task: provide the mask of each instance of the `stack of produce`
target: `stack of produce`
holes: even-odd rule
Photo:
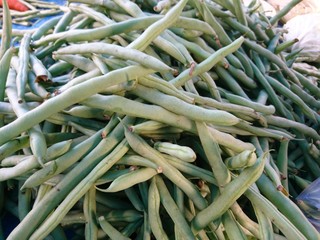
[[[303,213],[315,209],[302,200],[296,203],[296,196],[320,175],[319,130],[320,89],[318,85],[319,71],[294,66],[300,51],[288,52],[294,41],[283,41],[283,29],[277,25],[284,11],[270,18],[257,10],[254,4],[245,7],[240,0],[190,1],[150,0],[146,1],[110,0],[71,0],[63,15],[52,19],[33,31],[14,33],[9,9],[4,3],[0,58],[0,201],[1,221],[0,236],[9,240],[64,239],[230,239],[319,239],[319,233]],[[18,220],[8,227],[10,217]]]

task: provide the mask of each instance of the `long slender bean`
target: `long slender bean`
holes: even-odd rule
[[[30,111],[24,115],[23,119],[19,118],[9,124],[5,126],[0,129],[0,136],[1,134],[0,143],[2,144],[9,140],[13,137],[28,129],[33,126],[33,125],[42,121],[49,117],[52,113],[57,112],[73,104],[81,101],[94,94],[98,92],[102,89],[100,88],[111,86],[118,83],[134,79],[139,76],[143,76],[149,74],[154,71],[140,66],[131,66],[123,69],[117,70],[111,72],[106,75],[94,78],[90,80],[77,85],[72,88],[67,90],[59,95],[46,101],[38,107]]]
[[[134,41],[130,44],[129,43],[128,48],[141,50],[142,51],[163,31],[174,23],[178,18],[184,7],[187,3],[189,1],[185,0],[180,0],[174,7],[170,8],[170,9],[163,18],[148,27],[141,35],[141,36]]]
[[[19,49],[19,67],[17,73],[17,83],[18,97],[18,101],[19,103],[23,102],[24,97],[26,89],[27,82],[27,78],[29,58],[29,50],[31,39],[31,35],[29,34],[25,34],[21,41],[21,43]]]
[[[283,213],[296,227],[300,231],[304,234],[306,239],[319,239],[319,234],[311,224],[306,218],[301,211],[290,199],[286,197],[276,189],[270,180],[263,173],[257,181],[257,185],[262,194],[263,194]]]
[[[46,164],[44,168],[39,170],[31,175],[25,182],[22,188],[29,188],[34,187],[38,185],[56,175],[62,172],[70,166],[77,161],[96,145],[100,139],[100,130],[96,134],[79,144],[75,146],[67,153],[54,160],[53,162]]]
[[[145,142],[141,137],[129,131],[130,130],[125,126],[125,135],[130,145],[136,152],[149,159],[161,167],[163,174],[176,184],[194,201],[196,205],[199,209],[203,209],[206,205],[206,204],[200,193],[191,182],[188,181],[178,170],[174,168],[166,162],[162,155]]]
[[[43,133],[41,129],[40,125],[37,124],[28,129],[28,133],[30,136],[30,146],[34,155],[39,162],[42,167],[45,160],[47,148],[47,144]],[[20,102],[20,103],[15,100],[19,98],[19,93],[16,86],[14,76],[15,78],[14,70],[10,70],[11,73],[7,83],[6,90],[7,95],[10,102],[16,115],[20,118],[24,116],[29,112],[28,105],[24,102]]]
[[[237,95],[226,92],[225,93],[225,97],[232,103],[246,106],[251,108],[258,112],[264,113],[264,114],[268,115],[272,115],[275,113],[275,109],[273,105],[266,106],[242,97]]]
[[[260,176],[263,170],[265,161],[268,154],[268,152],[260,157],[255,165],[242,171],[237,178],[233,180],[228,184],[224,188],[219,197],[206,208],[199,212],[197,214],[193,219],[191,223],[192,229],[195,234],[206,226],[211,222],[221,216],[234,202],[236,200],[249,188],[251,184],[255,182]]]
[[[76,44],[63,48],[59,49],[56,53],[57,55],[66,54],[73,54],[78,53],[76,54],[94,53],[107,54],[118,57],[123,59],[135,61],[145,66],[160,72],[165,71],[172,71],[173,69],[157,59],[153,57],[134,49],[129,49],[116,45],[105,43],[88,43],[84,44]]]
[[[284,16],[294,7],[303,0],[293,0],[291,1],[284,7],[273,16],[270,20],[270,24],[274,25]]]
[[[91,239],[97,239],[98,229],[98,225],[96,221],[96,201],[95,197],[96,193],[96,189],[92,186],[85,195],[84,198],[84,210],[83,208],[85,219],[86,219],[85,234],[86,238]]]
[[[151,229],[154,235],[157,239],[169,239],[166,233],[163,228],[162,222],[160,216],[159,209],[160,211],[160,194],[156,184],[156,180],[157,179],[153,178],[149,187],[148,194],[148,216]]]
[[[237,94],[244,98],[250,99],[238,82],[224,67],[220,66],[215,66],[215,69],[219,77],[221,77],[221,78],[230,90],[235,94]]]
[[[226,45],[231,44],[232,41],[231,40],[223,28],[214,15],[213,15],[208,6],[209,4],[206,2],[202,2],[202,3],[197,5],[198,9],[198,10],[201,14],[206,22],[212,27],[218,36],[219,37],[219,41],[223,44],[221,45]]]
[[[10,11],[8,5],[7,1],[4,1],[2,8],[3,8],[3,12],[2,19],[3,19],[2,24],[2,32],[0,50],[0,58],[1,60],[6,51],[10,48],[11,44],[12,36],[12,20]]]
[[[172,84],[170,84],[170,82],[165,81],[165,80],[152,75],[150,75],[148,76],[139,78],[138,81],[140,84],[150,88],[154,88],[157,89],[162,92],[179,98],[189,103],[194,103],[194,102],[193,98],[188,96],[179,90]]]
[[[141,199],[140,198],[139,194],[138,196],[138,191],[133,187],[129,188],[128,188],[125,190],[124,191],[126,194],[128,198],[134,207],[139,211],[145,211],[144,206]]]
[[[192,232],[190,227],[185,218],[179,209],[169,192],[169,191],[164,182],[160,176],[155,176],[156,182],[157,187],[159,192],[161,202],[176,226],[183,239],[195,239]]]
[[[270,51],[264,48],[260,45],[254,42],[247,39],[245,39],[244,42],[244,44],[260,54],[269,60],[269,61],[274,63],[278,65],[290,78],[293,82],[299,85],[301,85],[300,81],[299,80],[296,76],[291,69],[289,69],[287,65],[276,55]]]
[[[119,231],[113,226],[102,216],[101,215],[98,219],[98,221],[100,225],[103,230],[111,239],[128,240],[131,238],[126,237]]]
[[[245,72],[240,69],[235,68],[233,65],[229,65],[227,68],[227,69],[239,82],[245,86],[245,87],[254,89],[257,88],[257,84],[254,80],[247,76]]]
[[[220,153],[220,148],[213,136],[210,133],[207,128],[206,124],[202,122],[196,122],[197,129],[201,142],[209,163],[211,167],[214,177],[217,181],[219,187],[223,189],[231,180],[231,176],[228,169],[227,168],[222,159]]]
[[[239,225],[239,224],[236,220],[231,210],[227,210],[222,216],[222,222],[224,227],[226,231],[227,236],[231,239],[247,239],[244,232]]]
[[[273,235],[274,230],[270,219],[266,216],[264,214],[254,203],[252,203],[255,213],[256,216],[258,220],[259,226],[260,231],[262,239],[270,239],[270,240],[274,239],[274,233]]]
[[[108,188],[104,190],[100,188],[99,189],[100,191],[107,192],[115,192],[123,190],[129,188],[138,183],[146,181],[150,179],[154,176],[158,174],[157,170],[150,168],[146,167],[148,168],[143,168],[132,171],[126,174],[122,175],[113,181]],[[131,179],[130,181],[128,180]]]
[[[235,51],[240,47],[244,40],[243,36],[238,38],[238,39],[233,42],[229,45],[220,49],[211,55],[205,60],[199,64],[195,66],[195,68],[190,73],[190,69],[187,69],[181,73],[174,79],[169,82],[171,82],[176,86],[180,86],[188,80],[200,73],[206,72],[208,71],[215,65],[219,62],[226,56],[231,53]]]
[[[7,78],[9,71],[10,66],[10,62],[14,53],[16,52],[15,48],[9,48],[8,50],[4,52],[2,57],[0,59],[0,90],[1,88],[0,95],[0,101],[4,101],[5,93],[5,89]]]
[[[320,109],[320,101],[318,100],[314,97],[308,92],[304,90],[304,89],[300,87],[296,84],[291,84],[290,87],[291,91],[299,97],[300,97],[302,101],[303,101],[311,107],[312,107],[316,109]]]
[[[207,111],[198,107],[194,105],[188,104],[174,97],[169,96],[150,88],[148,88],[138,85],[131,91],[133,93],[141,98],[163,107],[171,111],[181,115],[184,115],[193,120],[210,122],[218,125],[222,124],[223,125],[233,125],[238,123],[238,119],[232,115],[226,112],[217,110]],[[208,118],[204,119],[206,115]]]
[[[83,56],[79,55],[73,55],[65,54],[61,55],[59,54],[55,54],[57,55],[53,55],[53,57],[56,61],[59,60],[66,62],[72,65],[77,68],[86,72],[89,72],[97,68],[93,61]]]
[[[289,98],[296,104],[300,107],[306,116],[307,116],[312,119],[315,120],[315,113],[299,96],[295,94],[289,89],[280,84],[278,81],[269,76],[266,76],[266,78],[273,87],[274,87],[275,91],[277,91],[283,95]]]
[[[259,206],[259,208],[269,219],[273,219],[273,223],[282,231],[287,238],[292,239],[306,239],[303,235],[278,209],[253,186],[248,187],[250,188],[243,194],[251,201],[257,206]]]
[[[51,29],[55,26],[62,16],[63,15],[59,15],[59,16],[54,17],[47,21],[38,28],[32,33],[31,37],[33,41],[33,42],[39,39],[43,36]]]
[[[250,219],[245,213],[241,207],[236,201],[230,208],[239,224],[245,228],[255,236],[255,237],[260,238],[259,225],[258,223]]]
[[[286,110],[284,106],[280,100],[272,87],[263,74],[258,68],[251,60],[250,63],[254,71],[255,76],[256,74],[257,79],[262,86],[263,86],[265,90],[268,94],[270,98],[270,100],[273,104],[278,112],[283,116],[287,116]]]
[[[31,189],[27,189],[24,191],[19,191],[18,196],[18,212],[20,221],[27,215],[31,208],[31,192],[32,194]],[[19,181],[19,186],[21,186],[22,182],[23,181]]]

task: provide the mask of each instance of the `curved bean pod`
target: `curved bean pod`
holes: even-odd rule
[[[173,71],[173,69],[165,64],[161,61],[136,49],[130,49],[116,45],[112,44],[104,43],[87,43],[83,44],[76,44],[61,48],[55,53],[56,55],[67,54],[83,54],[92,53],[107,54],[127,60],[131,60],[139,63],[142,65],[160,72],[167,71]]]
[[[176,169],[169,165],[159,152],[154,149],[149,145],[139,136],[133,133],[125,126],[125,134],[126,138],[132,149],[144,157],[148,158],[153,162],[157,164],[162,169],[162,173],[183,190],[194,202],[199,209],[203,209],[206,205],[205,201],[202,197],[200,193],[193,184],[189,181]]]
[[[303,234],[306,239],[319,239],[319,234],[317,231],[306,218],[301,211],[298,206],[276,189],[271,181],[266,175],[262,174],[258,180],[257,185],[262,194],[264,194],[269,201],[277,207],[282,214]]]
[[[183,239],[195,239],[195,238],[188,223],[180,210],[171,196],[164,182],[160,176],[155,176],[156,182],[157,187],[159,192],[161,202],[176,226]]]
[[[208,130],[207,125],[203,122],[196,122],[197,129],[200,140],[207,158],[212,170],[214,177],[217,181],[219,188],[224,188],[231,180],[231,176],[229,171],[223,161],[221,157],[220,147],[219,146],[215,139],[210,133]]]
[[[214,53],[209,56],[211,57],[209,57],[200,63],[200,64],[196,65],[192,72],[192,74],[190,74],[190,69],[187,69],[181,73],[175,78],[170,81],[172,84],[176,86],[176,87],[181,86],[188,80],[197,75],[200,73],[206,72],[208,71],[225,57],[229,54],[235,51],[240,47],[244,40],[244,38],[243,37],[239,37],[239,38],[227,46],[220,49]]]
[[[17,73],[17,77],[16,81],[18,94],[18,101],[19,103],[23,102],[24,97],[26,89],[28,68],[29,58],[29,54],[30,56],[29,50],[31,39],[31,34],[28,33],[23,36],[19,49],[19,67]]]
[[[89,81],[84,82],[46,101],[38,107],[30,111],[24,115],[23,119],[19,118],[4,127],[0,128],[0,144],[2,144],[38,123],[46,119],[54,113],[66,108],[70,106],[75,103],[82,101],[88,97],[102,90],[100,89],[106,87],[122,82],[134,79],[137,77],[146,75],[155,72],[150,69],[146,69],[141,66],[131,66],[126,68],[115,70],[103,76],[93,78]]]
[[[141,36],[128,45],[128,48],[141,50],[142,51],[158,36],[166,29],[169,27],[177,20],[188,1],[186,0],[181,0],[165,14],[165,16],[158,21],[148,27],[141,35]]]
[[[0,50],[0,58],[1,60],[6,51],[10,48],[12,36],[12,20],[10,11],[7,1],[4,1],[2,6],[3,10],[2,19],[3,19],[2,24],[2,32]]]
[[[194,233],[196,233],[205,227],[210,223],[222,215],[250,186],[253,183],[259,178],[263,171],[264,167],[264,163],[268,154],[266,153],[260,157],[255,165],[242,171],[239,176],[226,185],[218,198],[213,202],[206,208],[199,212],[197,214],[193,219],[191,223],[192,229]]]
[[[169,239],[164,230],[162,226],[162,224],[159,212],[160,206],[160,194],[156,184],[156,180],[157,179],[153,178],[149,187],[148,194],[148,216],[150,225],[152,232],[157,239],[162,239],[164,240]]]
[[[210,122],[214,124],[221,125],[234,125],[238,123],[239,119],[233,115],[225,111],[217,110],[210,110],[198,107],[198,106],[185,103],[185,102],[172,96],[166,95],[154,89],[148,88],[141,85],[137,85],[131,92],[143,99],[163,107],[169,110],[178,114],[187,116],[187,117],[196,121],[201,121]]]
[[[227,236],[231,239],[247,239],[247,238],[244,232],[241,228],[239,224],[236,220],[231,210],[227,210],[222,216],[222,222],[226,232]]]
[[[156,170],[152,168],[142,168],[130,172],[126,174],[122,175],[113,181],[107,189],[104,189],[98,188],[99,191],[106,192],[117,192],[129,188],[138,183],[146,181],[150,179],[154,176],[158,174],[157,170]]]
[[[44,237],[58,225],[61,220],[80,198],[89,190],[93,183],[114,165],[116,161],[117,161],[129,150],[126,140],[124,139],[105,157],[101,160],[87,176],[83,179],[80,182],[64,199],[52,214],[34,231],[30,237],[30,240],[37,239]]]

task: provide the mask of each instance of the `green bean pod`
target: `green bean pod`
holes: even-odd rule
[[[274,25],[284,16],[293,8],[299,3],[303,0],[293,0],[291,1],[284,7],[273,16],[270,20],[270,24]]]
[[[19,103],[23,102],[24,100],[27,82],[28,77],[27,76],[28,71],[29,55],[30,55],[29,50],[31,39],[31,34],[25,34],[21,41],[21,43],[19,49],[19,67],[17,73],[17,83],[18,99],[17,99]]]
[[[231,210],[227,210],[222,216],[222,222],[226,232],[227,236],[231,239],[247,239],[247,238],[244,232],[241,228],[239,224],[236,220]]]
[[[104,189],[98,188],[99,191],[108,192],[117,192],[129,188],[138,183],[146,181],[150,179],[157,174],[158,174],[157,170],[156,170],[152,168],[143,168],[135,170],[134,170],[126,174],[122,175],[113,181],[107,189]]]
[[[177,144],[175,144],[168,142],[158,142],[160,141],[156,142],[155,141],[154,148],[157,150],[163,153],[165,153],[176,157],[182,160],[187,162],[191,162],[195,161],[196,157],[196,155],[192,148],[186,146],[182,146]]]
[[[207,158],[211,167],[214,176],[217,181],[219,187],[224,188],[231,180],[231,176],[229,171],[223,161],[221,157],[220,147],[219,146],[215,139],[210,133],[207,128],[206,124],[202,122],[196,122],[197,129],[200,140]]]
[[[105,216],[100,216],[98,219],[98,221],[100,225],[103,230],[111,239],[128,240],[131,238],[126,237],[119,231],[107,221],[104,217]]]
[[[188,1],[186,0],[181,0],[173,7],[166,13],[164,17],[148,27],[141,35],[141,36],[134,41],[128,45],[128,48],[135,49],[142,51],[158,36],[159,36],[161,32],[162,32],[173,24],[177,20]]]
[[[162,169],[162,173],[181,188],[195,203],[199,209],[203,209],[206,205],[205,201],[202,197],[200,193],[193,184],[189,181],[176,169],[169,165],[159,152],[154,149],[149,145],[139,136],[129,131],[129,129],[125,126],[125,136],[133,150],[155,163]]]
[[[138,194],[138,191],[133,187],[131,187],[124,190],[124,191],[130,201],[135,208],[137,210],[141,212],[145,211],[143,203]]]
[[[10,62],[14,53],[16,52],[15,48],[10,48],[6,51],[5,51],[3,55],[0,59],[0,90],[1,88],[0,95],[0,100],[1,102],[4,101],[5,95],[5,89],[7,78],[9,71],[10,66]],[[3,39],[2,40],[3,42]]]
[[[141,98],[156,104],[178,114],[187,116],[189,118],[197,121],[201,121],[210,122],[219,125],[233,125],[238,123],[239,119],[231,114],[225,111],[204,109],[194,105],[188,104],[181,100],[171,96],[163,94],[156,90],[139,85],[131,91],[133,93]]]
[[[226,185],[225,185],[223,190],[220,196],[206,208],[199,212],[194,218],[191,223],[192,229],[194,233],[196,233],[205,227],[210,223],[222,215],[250,186],[253,183],[259,178],[262,173],[264,168],[264,164],[266,160],[268,153],[266,153],[261,156],[257,160],[256,164],[251,167],[244,169],[239,175],[239,176]]]
[[[229,170],[236,170],[240,169],[254,165],[257,159],[255,151],[251,150],[245,150],[243,152],[232,157],[229,157],[224,160],[225,163]]]
[[[140,76],[149,74],[154,71],[140,66],[130,66],[130,67],[118,70],[113,71],[105,75],[100,77],[94,78],[89,81],[79,84],[71,89],[60,94],[55,97],[50,99],[46,101],[38,107],[25,114],[24,115],[23,119],[17,119],[13,122],[5,126],[0,129],[0,144],[2,144],[9,140],[13,137],[18,135],[22,132],[30,128],[36,123],[43,121],[54,113],[66,108],[73,104],[81,101],[101,90],[102,87],[106,87],[114,85],[114,84],[130,80]],[[115,75],[117,80],[115,82]]]
[[[156,182],[157,187],[159,192],[161,202],[176,226],[183,239],[195,239],[195,238],[187,221],[179,209],[169,192],[164,182],[160,176],[155,176]]]
[[[187,69],[181,73],[174,79],[170,81],[173,85],[177,86],[181,86],[183,84],[194,76],[198,75],[199,73],[203,73],[208,71],[215,65],[222,60],[223,60],[223,58],[237,50],[241,45],[243,43],[244,39],[243,37],[239,37],[239,38],[225,47],[222,48],[212,54],[206,59],[199,64],[195,66],[193,70]]]
[[[144,86],[157,89],[162,92],[176,97],[189,103],[194,103],[194,99],[188,96],[179,90],[174,86],[168,82],[155,76],[151,75],[144,77],[138,79],[138,83]]]
[[[12,19],[9,7],[7,1],[4,1],[2,6],[3,10],[2,19],[3,19],[2,23],[2,27],[3,33],[1,37],[0,54],[0,59],[2,59],[6,51],[10,48],[12,37]]]
[[[164,239],[169,239],[166,233],[163,228],[162,222],[160,216],[159,209],[160,211],[160,194],[156,183],[156,179],[152,178],[149,188],[148,193],[148,215],[150,227],[153,234],[156,238],[157,239],[161,239],[166,240]]]
[[[285,197],[282,193],[277,190],[269,179],[263,173],[257,182],[257,185],[262,194],[265,194],[266,197],[292,222],[299,231],[301,231],[306,239],[319,239],[319,234],[311,224],[306,218],[301,211],[289,198]]]
[[[42,36],[43,38],[45,34],[56,25],[62,16],[60,15],[55,17],[54,17],[50,19],[44,24],[43,24],[39,27],[32,33],[31,37],[33,41],[33,42],[41,38]]]
[[[86,72],[89,72],[97,68],[97,67],[91,59],[90,61],[90,59],[80,55],[70,54],[62,54],[64,55],[56,54],[54,52],[53,57],[57,62],[58,60],[66,62],[72,65],[76,68],[77,68]]]
[[[92,186],[85,195],[84,197],[83,210],[86,221],[85,228],[85,235],[86,239],[97,239],[98,237],[98,224],[96,220],[96,213],[97,215],[96,208],[96,198],[95,200],[96,194],[96,189]]]
[[[34,54],[30,53],[30,62],[31,68],[35,74],[36,76],[35,80],[36,82],[47,81],[51,81],[52,79],[52,78],[51,74],[43,64]]]
[[[157,59],[138,50],[125,48],[117,45],[105,43],[87,43],[85,44],[77,44],[71,45],[67,47],[61,48],[55,53],[56,55],[69,54],[81,54],[94,53],[107,54],[121,58],[121,59],[130,60],[140,63],[142,65],[160,72],[167,71],[173,71],[173,69]]]
[[[260,112],[267,115],[272,115],[274,114],[276,110],[274,106],[272,105],[267,105],[269,106],[263,105],[258,103],[234,94],[225,92],[225,94],[224,96],[232,103],[241,105],[249,107],[255,110],[255,111]]]
[[[29,71],[28,76],[28,81],[27,83],[29,87],[31,92],[40,97],[44,99],[46,99],[50,97],[51,93],[50,93],[36,80],[37,78],[34,72]]]
[[[111,222],[125,221],[123,222],[134,222],[143,218],[143,214],[139,211],[133,209],[129,209],[127,210],[112,210],[102,216],[108,221]]]
[[[259,239],[260,239],[261,234],[259,231],[259,224],[251,219],[247,215],[236,201],[230,208],[236,219],[239,223],[239,224],[249,231],[255,237]]]
[[[97,165],[93,166],[93,170],[85,177],[81,180],[77,186],[70,191],[70,192],[63,200],[53,213],[42,223],[42,225],[35,230],[30,237],[30,239],[38,239],[42,237],[47,235],[54,227],[58,225],[61,220],[74,205],[89,189],[96,180],[100,177],[118,161],[128,150],[127,142],[125,140],[121,141],[107,156],[101,159],[101,155],[97,160],[101,160]],[[72,171],[68,173],[71,175]],[[72,178],[75,176],[71,176]],[[66,177],[63,179],[67,179]]]
[[[261,239],[270,239],[270,240],[274,239],[274,235],[273,231],[274,231],[271,221],[254,203],[252,203],[253,208],[259,224],[260,233],[261,235]]]

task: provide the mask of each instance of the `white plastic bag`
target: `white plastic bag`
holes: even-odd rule
[[[284,36],[285,41],[296,39],[300,40],[291,47],[291,51],[301,50],[299,56],[300,60],[307,62],[320,62],[320,13],[311,13],[297,16],[289,20],[283,27],[288,32]]]

